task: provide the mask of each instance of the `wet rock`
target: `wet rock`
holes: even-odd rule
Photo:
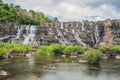
[[[3,71],[4,70],[0,70],[0,76],[7,76],[7,72]]]
[[[73,60],[75,60],[77,57],[78,56],[76,52],[72,52],[74,53],[71,53],[70,58]]]
[[[27,57],[31,57],[33,55],[29,53],[24,55]]]
[[[30,76],[27,80],[40,80],[38,77],[34,76]]]
[[[61,57],[66,57],[66,55],[64,54],[62,54]]]
[[[110,49],[106,49],[106,51],[104,52],[108,58],[115,58],[116,54],[117,55],[116,51]]]
[[[117,54],[116,59],[120,59],[120,55],[118,55]]]
[[[84,64],[89,63],[85,60],[80,59],[79,62],[79,63]]]

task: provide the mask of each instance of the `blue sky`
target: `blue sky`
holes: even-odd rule
[[[23,8],[28,9],[26,10],[32,9],[36,11],[40,11],[46,14],[47,15],[55,16],[62,20],[78,20],[83,17],[86,16],[101,16],[105,18],[120,18],[120,10],[119,6],[120,4],[120,0],[3,0],[3,2],[7,3],[11,4],[9,3],[14,3],[15,5],[19,5]]]

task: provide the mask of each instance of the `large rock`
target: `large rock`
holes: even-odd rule
[[[0,70],[0,76],[7,76],[7,72],[3,71],[4,70]]]

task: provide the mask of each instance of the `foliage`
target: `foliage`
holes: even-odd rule
[[[0,21],[1,23],[8,22],[13,22],[17,24],[25,24],[29,25],[27,24],[35,25],[39,25],[40,23],[53,22],[57,22],[58,21],[57,17],[55,17],[52,19],[51,19],[46,16],[41,12],[35,12],[34,10],[30,10],[28,11],[24,9],[21,8],[21,6],[12,4],[8,5],[8,4],[3,3],[3,1],[0,1]]]
[[[1,49],[0,47],[0,55],[5,55],[8,51],[6,48],[2,47]]]
[[[58,44],[52,44],[48,47],[51,48],[51,53],[58,55],[56,54],[62,54],[65,47],[64,45]]]
[[[111,45],[111,50],[113,50],[120,54],[120,45],[113,45],[112,47]]]
[[[73,50],[72,46],[66,46],[63,52],[65,52],[63,53],[68,55],[72,53],[70,52],[73,52]]]
[[[77,52],[79,54],[83,54],[84,53],[86,49],[83,47],[79,45],[75,45],[74,47],[73,45],[73,52]]]
[[[59,55],[64,54],[69,55],[73,52],[77,52],[79,54],[83,54],[85,50],[85,48],[81,46],[77,45],[73,46],[72,45],[68,45],[64,46],[66,45],[56,44],[52,44],[48,46],[42,46],[37,50],[36,55]]]
[[[31,45],[24,45],[25,51],[28,52],[32,52],[32,50],[33,50]]]
[[[92,49],[91,49],[85,52],[86,61],[87,59],[88,63],[93,64],[94,63],[98,63],[101,59],[101,54],[98,50]]]
[[[107,48],[108,50],[109,46],[103,46],[99,48],[99,50],[102,54],[103,53],[106,51]]]
[[[14,47],[13,50],[14,50],[18,53],[22,53],[25,52],[25,48],[21,46],[17,46],[19,47]]]
[[[9,43],[0,42],[0,55],[1,55],[5,54],[3,55],[7,54],[7,52],[11,51],[9,50],[14,50],[18,53],[23,53],[27,51],[27,52],[31,52],[32,50],[32,46],[28,45],[17,44],[13,44]]]

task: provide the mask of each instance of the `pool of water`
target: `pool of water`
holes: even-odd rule
[[[120,60],[115,60],[103,61],[100,66],[96,67],[83,64],[75,63],[68,61],[70,62],[58,61],[60,60],[52,61],[43,61],[38,59],[34,57],[27,58],[23,57],[24,58],[15,58],[7,59],[0,61],[0,70],[3,70],[8,72],[8,76],[0,76],[0,80],[120,80]]]

